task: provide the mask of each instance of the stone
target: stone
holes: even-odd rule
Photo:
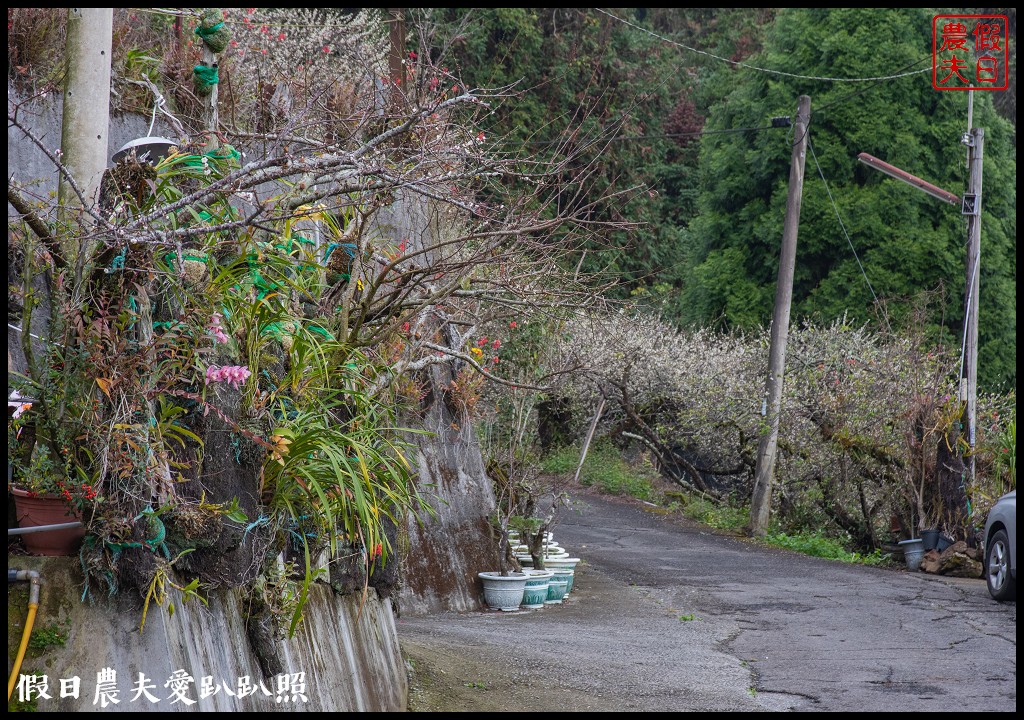
[[[940,553],[936,550],[929,550],[925,554],[921,564],[921,570],[929,573],[957,577],[977,578],[982,576],[982,564],[971,556],[970,549],[964,541],[958,541],[948,547]]]

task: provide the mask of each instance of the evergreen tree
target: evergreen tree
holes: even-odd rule
[[[827,321],[848,314],[852,319],[896,323],[907,321],[921,293],[943,288],[945,303],[938,305],[929,320],[933,338],[954,346],[960,343],[965,277],[965,224],[959,210],[857,162],[863,151],[960,195],[967,185],[966,149],[959,141],[966,129],[966,93],[933,90],[930,71],[871,83],[847,83],[771,74],[724,63],[701,85],[700,100],[708,109],[706,131],[765,126],[773,116],[791,116],[801,93],[812,97],[812,116],[793,293],[793,316]],[[778,130],[704,135],[701,146],[701,183],[697,214],[684,235],[686,258],[682,314],[692,324],[750,328],[770,321],[787,193],[792,136]],[[781,9],[766,41],[765,51],[746,60],[747,64],[807,77],[877,77],[930,68],[931,11],[912,9]],[[986,129],[982,223],[979,383],[984,390],[1015,388],[1015,160],[1012,125],[994,112],[991,93],[975,92],[973,125]],[[824,175],[850,239],[844,233],[820,175]],[[886,305],[883,320],[876,297]]]
[[[602,205],[594,219],[626,221],[632,229],[594,235],[582,269],[614,282],[617,297],[679,287],[682,262],[679,219],[693,214],[696,185],[696,147],[689,140],[665,136],[698,130],[701,120],[684,101],[693,78],[680,67],[677,49],[595,10],[571,8],[496,8],[492,9],[444,9],[440,18],[453,35],[453,60],[468,83],[488,87],[510,86],[517,92],[513,100],[494,109],[494,136],[506,137],[511,151],[519,149],[514,143],[528,144],[531,150],[576,156],[569,169],[597,163],[585,186],[566,184],[558,203],[586,203],[610,190],[624,191],[619,203]],[[635,21],[648,15],[644,8],[612,11]]]

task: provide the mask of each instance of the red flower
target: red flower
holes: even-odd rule
[[[517,325],[516,321],[512,321],[508,324],[510,328],[514,329],[518,326]]]
[[[500,347],[501,343],[500,340],[497,339],[493,341],[492,347],[496,350]]]
[[[330,50],[329,46],[324,45],[322,49],[322,52],[325,53],[325,54],[330,52]]]
[[[414,61],[418,58],[417,53],[414,51],[410,51],[408,54],[409,58]]]
[[[484,336],[478,339],[478,345],[482,347],[483,345],[487,344],[487,338],[488,337]]]

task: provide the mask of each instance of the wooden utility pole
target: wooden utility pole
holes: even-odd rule
[[[803,95],[799,97],[795,124],[788,194],[770,341],[769,369],[762,412],[768,425],[767,433],[763,435],[759,443],[750,520],[750,535],[765,536],[769,524],[773,476],[777,447],[782,394],[796,252],[810,114],[811,100],[809,96]]]
[[[404,85],[406,52],[406,34],[404,14],[404,8],[389,8],[390,19],[389,24],[389,39],[390,43],[389,60],[389,83],[391,87],[390,100],[393,105],[398,105],[405,89]]]
[[[219,88],[218,84],[213,84],[208,95],[203,102],[203,122],[207,130],[205,152],[211,153],[220,149],[220,139],[218,134],[219,126],[219,111],[218,102]],[[201,59],[202,65],[209,68],[219,68],[217,55],[204,43],[202,44]]]
[[[969,174],[968,189],[964,199],[963,212],[967,218],[968,233],[965,296],[964,362],[961,377],[960,399],[965,405],[963,421],[969,447],[968,464],[970,479],[974,478],[976,461],[974,453],[976,441],[977,405],[978,336],[982,181],[984,130],[980,128],[970,128],[967,140],[968,144]]]

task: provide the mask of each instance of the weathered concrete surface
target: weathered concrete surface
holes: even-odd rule
[[[26,137],[20,129],[8,124],[8,177],[30,187],[32,195],[45,198],[50,191],[56,192],[58,171],[42,149]],[[9,106],[13,103],[18,105],[17,116],[51,153],[59,150],[61,145],[61,121],[63,110],[62,93],[51,92],[27,99],[9,82],[8,87]],[[111,115],[108,133],[108,159],[127,142],[147,135],[150,118],[137,115],[121,113]],[[152,134],[173,137],[173,131],[158,117]],[[14,212],[9,204],[9,215]]]
[[[495,509],[493,492],[471,424],[447,392],[461,361],[434,365],[427,374],[429,386],[420,417],[407,419],[404,424],[431,433],[412,437],[417,446],[414,460],[418,476],[418,485],[436,511],[433,516],[409,517],[407,525],[408,544],[403,560],[404,584],[398,600],[401,615],[473,610],[483,607],[482,587],[476,573],[497,569],[497,544],[487,519]],[[397,243],[407,240],[413,249],[435,248],[456,237],[459,231],[446,207],[399,189],[395,202],[375,215],[370,234]],[[443,324],[439,315],[427,321],[441,325],[450,347],[462,347],[456,326]],[[437,261],[433,253],[427,254],[425,262]]]
[[[174,616],[151,603],[143,632],[139,633],[141,606],[122,601],[89,605],[80,603],[82,581],[76,558],[17,557],[9,557],[9,569],[37,569],[43,576],[40,606],[34,628],[55,630],[66,642],[27,655],[19,674],[47,675],[51,699],[38,698],[35,704],[39,711],[71,712],[90,711],[404,711],[408,694],[406,672],[397,641],[391,603],[379,600],[371,589],[364,601],[358,596],[339,597],[319,583],[311,591],[312,597],[295,638],[278,643],[287,674],[303,673],[305,700],[279,694],[281,677],[262,678],[244,629],[244,608],[235,592],[219,591],[210,595],[208,608],[197,602],[182,602],[173,592]],[[11,584],[8,599],[8,666],[9,672],[23,630],[27,607],[27,583]],[[96,700],[97,674],[106,668],[115,670],[118,703],[102,708]],[[184,694],[195,704],[177,700],[167,682],[177,670],[191,677]],[[78,676],[81,681],[79,698],[60,698],[61,680]],[[255,693],[243,698],[230,696],[225,688],[237,691],[239,678],[247,676],[258,687]],[[133,701],[140,673],[144,673],[158,702],[152,702],[141,696]],[[200,698],[204,676],[222,688],[214,694]],[[269,696],[259,685],[261,679]]]
[[[486,518],[494,511],[494,501],[478,445],[468,423],[460,425],[442,401],[436,401],[422,422],[431,435],[419,437],[415,460],[421,491],[430,496],[436,515],[408,521],[409,546],[404,562],[405,583],[400,598],[401,613],[414,615],[437,612],[474,610],[482,607],[482,589],[476,573],[497,568],[496,544]]]

